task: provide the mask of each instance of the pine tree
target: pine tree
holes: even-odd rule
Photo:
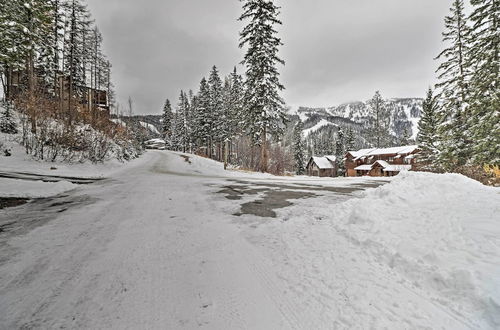
[[[350,127],[347,128],[347,129],[345,141],[345,152],[354,150],[355,146],[355,138],[353,129]]]
[[[181,148],[184,153],[190,151],[191,144],[190,127],[190,122],[189,105],[188,98],[185,92],[181,90],[179,98],[178,109],[177,113],[178,113],[177,123],[176,130],[178,130],[180,148]]]
[[[231,87],[230,94],[230,126],[230,135],[232,139],[242,133],[244,123],[243,120],[243,112],[244,108],[243,99],[244,95],[243,84],[243,80],[241,76],[237,73],[236,66],[230,76],[230,83]]]
[[[409,144],[410,143],[411,137],[409,133],[408,128],[405,127],[402,135],[399,142],[399,145],[404,146]]]
[[[469,44],[469,38],[470,32],[464,12],[463,0],[454,0],[452,6],[450,16],[445,17],[445,31],[443,34],[443,41],[451,45],[442,51],[436,58],[443,61],[437,69],[439,82],[436,86],[442,103],[441,112],[441,116],[444,120],[440,128],[440,134],[444,140],[441,145],[442,151],[440,155],[442,163],[452,166],[465,164],[470,155],[469,147],[471,144],[467,122],[469,116],[468,101],[469,96],[468,87],[468,81],[470,77],[470,70],[468,64],[470,51]]]
[[[171,148],[172,140],[171,142],[172,136],[173,114],[170,101],[171,100],[167,99],[164,106],[163,110],[162,119],[163,120],[162,125],[162,135],[166,143],[167,148],[169,149]]]
[[[390,115],[387,109],[386,104],[379,91],[376,91],[374,96],[369,102],[371,109],[373,118],[370,132],[372,136],[372,143],[376,148],[385,147],[388,143],[389,135]]]
[[[278,93],[285,88],[279,81],[278,64],[284,64],[283,60],[277,56],[279,48],[282,44],[281,39],[277,37],[277,31],[275,26],[283,24],[278,18],[280,9],[271,0],[243,0],[243,13],[239,19],[241,21],[250,20],[240,34],[240,48],[248,46],[242,63],[246,65],[246,89],[245,96],[246,116],[246,125],[254,143],[261,146],[260,171],[266,172],[268,164],[267,144],[268,134],[280,136],[283,132],[286,113],[284,107],[284,102]]]
[[[209,111],[212,117],[212,127],[210,136],[211,140],[210,142],[211,146],[210,148],[214,148],[214,144],[218,144],[217,152],[215,156],[220,160],[221,160],[220,150],[221,144],[225,135],[224,128],[225,119],[223,105],[223,90],[222,81],[219,75],[217,67],[213,66],[208,80],[210,99],[210,106]],[[208,152],[213,156],[211,152]]]
[[[13,105],[9,102],[5,102],[5,108],[0,119],[0,132],[10,134],[16,134],[18,131],[17,126],[14,120],[12,112]]]
[[[304,149],[305,149],[303,137],[303,124],[300,118],[294,128],[293,135],[293,149],[295,164],[296,175],[303,175],[305,171],[304,167],[305,163]]]
[[[173,128],[171,139],[171,149],[175,151],[180,151],[182,150],[184,145],[183,136],[184,122],[182,114],[178,111],[176,111],[174,115]]]
[[[470,17],[473,24],[471,33],[473,42],[469,61],[474,69],[470,83],[471,89],[470,111],[471,116],[467,118],[471,137],[474,143],[472,148],[473,162],[479,165],[489,164],[500,165],[500,61],[499,57],[500,41],[500,0],[471,0],[474,10]]]
[[[207,80],[204,78],[202,78],[199,89],[197,97],[197,104],[196,111],[194,114],[195,130],[193,133],[194,138],[198,141],[197,145],[202,145],[206,146],[206,156],[211,157],[212,145],[212,128],[214,120],[213,116],[211,112],[210,95],[210,89]]]
[[[346,151],[345,144],[345,137],[342,128],[339,128],[335,145],[335,152],[336,160],[338,171],[338,175],[343,175],[345,165],[343,159],[345,155]]]
[[[199,146],[198,141],[197,135],[197,131],[198,131],[196,118],[198,110],[198,96],[194,94],[193,90],[189,90],[187,97],[188,97],[189,111],[189,117],[188,117],[190,132],[189,130],[190,140],[191,147],[190,145],[191,152],[195,152]]]
[[[420,152],[418,155],[420,161],[427,167],[436,167],[439,153],[439,149],[438,149],[440,138],[438,134],[438,130],[441,122],[438,103],[436,98],[433,94],[433,90],[429,87],[426,98],[423,102],[423,106],[422,115],[418,125],[419,132],[417,136]]]

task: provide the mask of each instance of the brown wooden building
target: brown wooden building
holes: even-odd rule
[[[410,146],[405,146],[386,148],[363,149],[356,151],[348,151],[345,157],[345,161],[346,175],[351,177],[358,176],[393,176],[402,171],[406,171],[414,169],[415,159],[415,155],[418,151],[418,145],[412,145]]]
[[[109,113],[109,101],[107,91],[88,87],[86,86],[74,86],[73,96],[77,103],[89,109],[89,111],[93,105],[99,110],[104,111]],[[45,74],[39,70],[35,70],[35,75],[37,91],[42,94],[54,97],[59,97],[62,102],[68,101],[70,92],[70,87],[69,78],[59,73],[57,86],[51,86],[41,78]],[[6,83],[4,87],[7,100],[15,100],[27,87],[27,76],[24,70],[11,70],[6,73]]]
[[[306,167],[306,171],[307,175],[311,176],[326,177],[333,177],[337,176],[337,172],[336,157],[334,156],[329,155],[321,157],[314,157],[316,156],[311,157]]]

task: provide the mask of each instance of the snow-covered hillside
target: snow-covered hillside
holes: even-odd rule
[[[326,108],[318,108],[300,107],[291,111],[291,114],[296,114],[306,123],[305,128],[308,129],[307,123],[310,122],[309,126],[314,126],[321,121],[325,121],[337,124],[339,119],[343,119],[355,124],[365,125],[371,116],[371,110],[367,100],[366,102],[352,102]],[[422,99],[418,98],[395,98],[386,100],[386,105],[390,113],[391,124],[390,125],[391,132],[395,137],[399,138],[403,136],[406,130],[409,136],[414,140],[418,133],[418,122],[420,118],[422,109]]]

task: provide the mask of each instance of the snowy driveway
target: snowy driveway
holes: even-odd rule
[[[364,252],[364,248],[340,230],[326,230],[326,217],[335,220],[335,213],[317,212],[318,208],[330,207],[355,197],[360,191],[381,182],[363,179],[294,179],[235,173],[226,178],[213,162],[198,159],[192,164],[173,153],[148,152],[144,157],[105,180],[79,187],[64,195],[0,211],[0,328],[171,329],[262,329],[401,328],[443,327],[451,329],[467,329],[478,327],[459,313],[437,304],[411,287],[405,279]]]

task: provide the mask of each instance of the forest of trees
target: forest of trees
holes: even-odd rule
[[[91,17],[91,13],[81,0],[10,0],[0,2],[0,76],[4,93],[4,108],[17,110],[21,118],[22,143],[28,153],[37,158],[50,160],[61,159],[69,161],[82,160],[101,161],[113,152],[117,157],[126,159],[134,156],[138,152],[137,144],[131,140],[127,130],[109,121],[109,114],[114,104],[114,93],[111,78],[111,65],[102,50],[102,36]],[[12,111],[5,111],[2,117],[11,116]],[[8,118],[4,121],[13,121]]]
[[[0,76],[4,93],[4,110],[0,117],[0,130],[5,133],[20,132],[26,152],[39,159],[90,160],[99,162],[112,152],[122,159],[134,157],[140,149],[140,140],[145,137],[132,128],[141,124],[110,116],[111,111],[118,112],[115,105],[110,63],[102,50],[103,39],[83,0],[12,0],[0,2]],[[247,169],[280,174],[288,172],[302,173],[308,156],[331,154],[338,156],[340,170],[342,155],[349,149],[368,147],[384,147],[411,143],[408,122],[401,119],[401,110],[390,108],[378,90],[368,103],[370,113],[354,126],[340,125],[327,126],[304,137],[300,119],[287,114],[285,103],[280,94],[285,88],[280,81],[279,68],[286,63],[278,55],[282,42],[278,35],[280,9],[273,1],[243,0],[240,21],[246,23],[239,35],[240,48],[244,49],[243,72],[238,74],[236,67],[227,75],[221,74],[215,65],[201,80],[195,91],[181,91],[178,100],[165,100],[161,131],[169,149],[195,153]],[[452,0],[451,13],[445,19],[443,38],[446,47],[438,56],[438,84],[428,90],[419,127],[420,168],[436,171],[456,171],[466,174],[468,170],[500,165],[500,90],[499,86],[500,0],[470,0],[471,13],[467,15],[463,0]],[[19,114],[20,128],[13,119],[14,112]],[[130,97],[128,104],[131,119],[133,102]]]
[[[418,140],[422,150],[420,157],[423,168],[436,171],[455,171],[472,176],[477,175],[472,173],[490,172],[490,167],[500,165],[500,63],[499,55],[500,43],[500,0],[471,0],[471,14],[466,14],[463,0],[453,0],[449,15],[445,19],[445,29],[443,33],[443,41],[447,47],[436,57],[440,62],[437,72],[439,81],[434,90],[429,88],[424,104],[422,117],[420,122]]]
[[[166,100],[163,115],[163,134],[169,149],[192,152],[249,169],[282,174],[286,169],[293,168],[293,158],[291,154],[291,141],[287,141],[285,132],[287,125],[285,104],[279,93],[285,88],[279,81],[278,65],[283,65],[284,61],[278,57],[279,48],[282,44],[275,27],[281,24],[278,18],[280,9],[272,1],[248,0],[243,2],[243,13],[239,19],[247,23],[240,35],[240,47],[246,49],[242,63],[246,68],[245,79],[235,70],[230,74],[222,79],[216,66],[213,67],[207,78],[202,78],[197,93],[181,91],[175,112],[173,112],[170,100]]]

